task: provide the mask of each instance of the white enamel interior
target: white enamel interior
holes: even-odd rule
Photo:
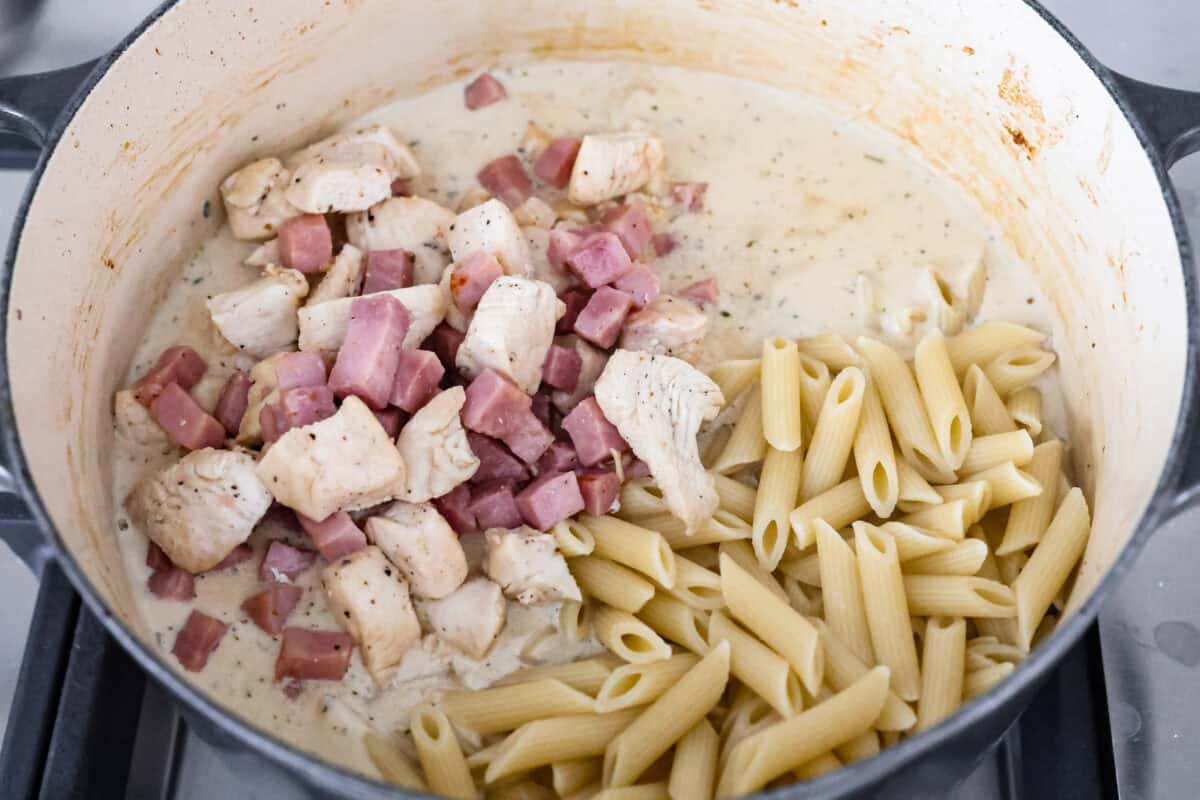
[[[1078,477],[1094,505],[1095,529],[1073,602],[1093,588],[1128,540],[1158,481],[1179,409],[1185,358],[1186,316],[1180,257],[1155,173],[1125,119],[1101,84],[1066,42],[1022,2],[908,2],[901,0],[770,2],[763,0],[560,2],[553,0],[353,0],[247,4],[233,0],[185,0],[163,16],[121,57],[84,103],[47,166],[29,213],[17,257],[8,322],[8,358],[21,440],[43,501],[78,561],[113,609],[137,626],[115,542],[106,472],[112,440],[111,396],[159,297],[173,281],[182,259],[220,224],[218,180],[238,164],[320,134],[375,105],[483,66],[551,55],[671,63],[755,79],[814,96],[845,115],[869,121],[906,140],[998,220],[1017,252],[1028,262],[1058,313],[1052,343],[1059,353]]]

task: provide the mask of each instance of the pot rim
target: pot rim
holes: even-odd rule
[[[908,763],[958,736],[1021,694],[1032,692],[1067,651],[1079,641],[1098,614],[1102,602],[1127,570],[1154,530],[1169,516],[1175,487],[1188,454],[1187,446],[1200,423],[1188,413],[1196,403],[1200,348],[1200,317],[1192,246],[1177,197],[1163,161],[1148,130],[1104,65],[1052,14],[1036,0],[1022,0],[1069,45],[1096,76],[1129,123],[1154,170],[1172,223],[1183,270],[1183,284],[1188,317],[1185,367],[1181,403],[1167,456],[1152,498],[1116,560],[1085,602],[1006,679],[933,727],[880,752],[876,756],[821,777],[755,795],[775,799],[842,794],[876,784]],[[392,792],[396,797],[429,797],[358,773],[293,746],[221,706],[168,664],[164,656],[141,640],[120,617],[114,616],[87,578],[51,520],[30,473],[17,430],[10,385],[7,340],[11,276],[28,213],[48,161],[86,97],[133,42],[182,1],[165,0],[112,50],[102,57],[57,118],[17,210],[0,278],[0,451],[33,518],[52,544],[56,559],[91,611],[147,674],[171,692],[175,700],[244,747],[251,748],[316,788],[336,794],[354,791]]]

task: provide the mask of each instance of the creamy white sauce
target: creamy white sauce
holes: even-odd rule
[[[507,87],[509,100],[472,113],[464,108],[460,83],[375,110],[362,121],[388,123],[410,144],[424,171],[414,190],[453,208],[476,183],[474,175],[487,161],[515,150],[530,120],[557,136],[645,127],[664,138],[669,179],[709,182],[705,212],[681,216],[660,229],[676,235],[678,249],[653,264],[668,291],[713,274],[720,278],[721,300],[711,319],[704,362],[756,354],[765,335],[803,336],[832,330],[852,340],[863,333],[884,337],[907,353],[927,326],[900,337],[895,319],[906,309],[929,306],[921,275],[932,266],[960,296],[972,270],[982,258],[990,278],[978,317],[1029,323],[1048,331],[1046,304],[1029,276],[978,210],[897,141],[836,116],[809,100],[746,81],[676,69],[638,65],[546,62],[494,73]],[[238,608],[257,588],[257,564],[266,540],[285,533],[266,523],[253,535],[256,558],[222,574],[197,577],[196,607],[231,624],[230,630],[201,673],[189,676],[237,714],[303,748],[373,774],[360,734],[406,727],[410,706],[437,690],[454,686],[482,687],[522,665],[521,650],[556,624],[556,609],[510,606],[508,629],[483,664],[449,654],[432,639],[410,655],[392,686],[381,690],[370,679],[356,654],[344,683],[309,682],[300,697],[289,700],[272,677],[278,642],[259,630]],[[131,384],[169,344],[193,345],[209,363],[209,374],[194,394],[210,407],[226,375],[249,364],[222,342],[210,323],[204,302],[210,295],[248,284],[257,272],[241,263],[256,245],[234,240],[227,229],[196,253],[160,309],[126,377]],[[152,430],[142,437],[121,435],[113,456],[114,492],[118,505],[135,482],[178,455]],[[161,601],[142,590],[139,610],[165,652],[193,604]],[[318,629],[337,629],[319,586],[319,566],[297,580],[306,591],[289,623]],[[116,521],[131,581],[144,588],[146,540],[123,516]],[[555,636],[534,648],[540,661],[576,659],[594,649],[594,643],[570,644]],[[1047,417],[1055,426],[1061,405],[1051,379],[1042,379]],[[862,292],[870,284],[877,313],[866,313]]]

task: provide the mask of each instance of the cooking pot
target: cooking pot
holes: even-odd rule
[[[1196,398],[1197,304],[1191,250],[1166,168],[1200,146],[1200,96],[1142,84],[1106,70],[1038,4],[1012,0],[993,2],[690,0],[571,2],[556,0],[358,0],[244,4],[236,0],[169,1],[96,66],[0,82],[0,128],[21,132],[43,148],[17,221],[2,282],[5,377],[0,415],[4,459],[37,527],[44,535],[12,542],[32,564],[53,557],[117,640],[174,696],[193,728],[235,758],[317,795],[402,796],[394,790],[290,747],[241,720],[193,687],[148,639],[119,556],[107,472],[113,440],[112,399],[156,304],[177,278],[183,260],[222,224],[217,183],[236,166],[321,136],[374,106],[495,64],[543,58],[618,59],[674,64],[749,78],[817,98],[840,113],[899,136],[994,218],[1052,303],[1053,337],[1070,419],[1069,441],[1077,478],[1094,504],[1094,530],[1061,625],[1006,681],[939,725],[866,761],[771,796],[928,797],[967,772],[1014,721],[1045,676],[1091,624],[1102,601],[1156,527],[1196,499],[1200,460],[1192,441]]]

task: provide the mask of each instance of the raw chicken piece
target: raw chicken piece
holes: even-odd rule
[[[675,356],[690,362],[699,356],[708,320],[707,316],[693,301],[661,294],[644,308],[629,315],[625,321],[619,344],[621,348],[659,355]]]
[[[407,480],[399,496],[409,503],[419,503],[444,495],[471,477],[479,466],[479,461],[471,449],[459,415],[465,401],[465,390],[461,387],[454,387],[438,394],[418,411],[401,430],[396,446],[404,461],[407,471]]]
[[[299,310],[298,317],[299,329],[299,348],[304,351],[337,351],[343,344],[349,323],[354,296],[312,305],[307,305]],[[390,294],[400,301],[411,315],[411,321],[402,345],[403,350],[416,349],[432,332],[445,317],[447,308],[447,299],[440,287],[436,285],[420,285],[368,295],[372,298],[382,294]]]
[[[556,322],[565,311],[565,306],[556,296],[553,288],[544,282],[517,277],[505,276],[495,280],[483,295],[456,358],[456,364],[465,375],[473,377],[489,368],[509,378],[528,395],[535,392],[541,380],[542,365],[553,341]]]
[[[277,501],[315,520],[324,520],[338,510],[357,510],[395,499],[404,490],[405,464],[399,452],[371,410],[357,396],[346,397],[335,416],[313,424],[290,429],[269,448],[257,467],[257,474]]]
[[[468,569],[465,556],[456,533],[432,505],[395,502],[378,515],[369,518],[365,526],[368,539],[381,550],[400,571],[408,582],[414,596],[429,599],[443,598],[458,588],[466,578]]]
[[[428,621],[428,626],[439,639],[478,660],[484,657],[505,626],[507,605],[501,589],[495,582],[483,577],[477,577],[468,581],[452,593],[440,600],[422,604],[422,610]]]
[[[556,337],[555,344],[574,350],[581,358],[581,367],[575,390],[569,393],[561,390],[555,390],[551,395],[551,400],[555,407],[565,414],[569,413],[577,404],[592,393],[596,382],[603,370],[607,359],[607,353],[574,335]]]
[[[403,249],[414,253],[414,280],[416,284],[437,283],[450,259],[445,243],[446,232],[455,220],[454,212],[426,199],[417,197],[391,197],[363,212],[348,215],[346,219],[347,236],[350,242],[363,251]]]
[[[364,253],[353,245],[345,244],[335,258],[330,268],[308,298],[306,305],[310,306],[333,300],[351,297],[358,294],[362,284],[366,261]]]
[[[571,172],[568,194],[570,200],[577,205],[591,205],[635,191],[647,183],[664,158],[664,151],[661,139],[641,132],[586,135],[583,139]]]
[[[581,593],[562,556],[557,550],[554,536],[523,526],[515,530],[493,529],[486,531],[487,553],[484,569],[488,576],[502,587],[505,595],[525,605],[565,600],[581,601]]]
[[[684,361],[670,357],[618,349],[612,355],[595,387],[595,396],[604,415],[617,429],[639,459],[647,464],[672,513],[681,519],[689,533],[713,514],[719,502],[713,479],[703,466],[699,457],[696,435],[702,422],[714,419],[724,403],[720,389],[712,380]]]
[[[409,179],[419,174],[419,167],[409,149],[400,143],[387,127],[377,124],[353,132],[336,134],[301,150],[289,157],[288,164],[293,170],[286,192],[287,199],[294,206],[308,213],[356,212],[362,211],[391,196],[392,182],[397,179]]]
[[[364,663],[378,684],[384,684],[401,661],[407,650],[421,638],[420,625],[411,601],[407,584],[377,546],[369,546],[340,559],[323,570],[321,580],[328,596],[331,613],[359,644]]]
[[[297,311],[303,298],[308,294],[308,283],[304,275],[293,270],[268,265],[263,278],[241,289],[213,296],[206,302],[213,322],[224,338],[239,349],[255,357],[264,358],[282,349],[290,348],[296,341],[298,333]]]
[[[284,197],[290,175],[277,158],[265,158],[250,163],[227,177],[221,184],[220,190],[225,206],[230,227],[235,237],[239,239],[260,241],[272,238],[278,226],[288,219],[302,213]]]
[[[458,214],[448,227],[447,238],[453,260],[461,261],[474,252],[480,250],[492,253],[501,263],[507,274],[528,277],[532,274],[528,244],[513,214],[503,202],[497,199],[492,199]]]
[[[132,519],[152,541],[160,547],[174,564],[192,573],[203,572],[215,566],[248,537],[271,503],[270,491],[256,475],[254,458],[243,453],[208,448],[191,452],[174,464],[138,483],[127,498],[125,505]]]

